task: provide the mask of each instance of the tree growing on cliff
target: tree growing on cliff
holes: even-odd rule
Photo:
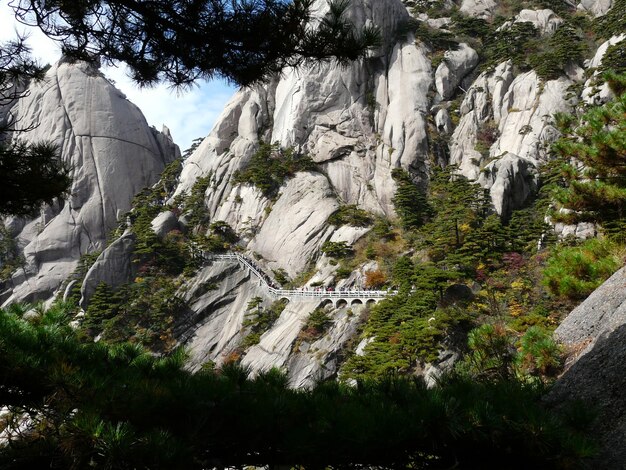
[[[564,161],[561,172],[569,186],[556,191],[556,199],[570,212],[553,214],[557,220],[569,223],[584,222],[592,222],[600,224],[606,233],[622,237],[626,226],[626,75],[607,74],[608,82],[617,95],[616,99],[602,106],[592,108],[579,119],[558,115],[557,120],[565,135],[552,146],[553,152]]]
[[[22,36],[0,44],[0,173],[1,177],[0,192],[0,215],[28,215],[37,210],[43,202],[50,203],[55,198],[61,196],[67,192],[71,183],[69,167],[59,160],[56,147],[49,143],[27,144],[16,139],[21,133],[32,130],[32,126],[23,126],[15,120],[9,108],[27,93],[26,88],[29,82],[43,78],[44,69],[31,56]]]
[[[362,57],[370,48],[379,45],[379,36],[375,28],[367,26],[358,31],[344,16],[350,0],[334,0],[329,3],[329,11],[325,16],[313,19],[313,0],[186,0],[158,0],[147,2],[140,0],[75,0],[70,2],[59,0],[13,0],[12,5],[19,20],[29,25],[37,26],[49,37],[62,42],[64,53],[78,59],[97,60],[106,62],[121,61],[129,65],[133,79],[144,86],[164,81],[180,86],[190,85],[198,79],[220,77],[244,86],[273,75],[288,67],[313,62],[335,61],[345,63]]]

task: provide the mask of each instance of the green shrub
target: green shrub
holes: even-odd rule
[[[238,170],[233,176],[233,182],[250,184],[256,187],[262,192],[264,196],[270,199],[274,199],[278,196],[278,191],[286,178],[294,175],[300,171],[308,171],[317,169],[316,165],[310,157],[296,153],[293,148],[283,149],[277,144],[270,144],[262,142],[258,151],[252,156],[247,164],[242,170]]]
[[[261,337],[265,332],[270,330],[289,302],[285,299],[277,300],[268,307],[264,309],[261,305],[264,300],[260,297],[255,297],[248,303],[246,315],[242,327],[248,331],[248,334],[245,336],[241,346],[246,349],[258,343]]]
[[[397,189],[392,201],[404,228],[408,230],[420,227],[424,222],[430,211],[425,195],[412,181],[409,175],[405,170],[395,168],[392,172],[392,176],[396,183]]]
[[[562,363],[562,356],[560,348],[553,339],[550,331],[538,326],[531,326],[522,337],[520,341],[520,346],[517,359],[518,365],[523,372],[530,375],[543,376],[552,376],[559,371]]]
[[[192,227],[199,227],[208,222],[208,213],[205,201],[205,194],[210,184],[212,177],[211,172],[209,175],[197,179],[194,184],[189,194],[185,199],[183,204],[185,212],[187,213],[189,225]]]
[[[605,280],[617,270],[620,264],[613,254],[614,245],[607,240],[589,239],[574,247],[560,245],[551,250],[543,275],[543,282],[554,295],[564,298],[575,299],[582,299],[587,296]]]
[[[497,379],[504,379],[512,377],[514,372],[515,351],[513,347],[513,336],[511,332],[507,330],[505,326],[501,324],[484,324],[469,332],[468,337],[468,345],[470,352],[464,359],[464,365],[471,374],[479,377]]]
[[[140,277],[132,284],[121,286],[114,290],[108,285],[101,283],[90,300],[84,319],[81,324],[81,331],[91,338],[100,335],[102,340],[109,343],[134,342],[159,352],[170,351],[176,343],[173,337],[173,328],[175,320],[187,307],[178,292],[179,285],[171,279],[161,275]]]
[[[325,241],[321,247],[321,251],[330,257],[337,258],[342,258],[347,256],[353,253],[353,249],[344,241],[337,242]]]
[[[604,15],[599,17],[594,20],[593,29],[596,34],[601,38],[608,39],[613,36],[621,35],[626,29],[626,14],[623,13],[626,11],[626,0],[615,0],[611,9]]]
[[[318,308],[309,314],[306,322],[298,336],[296,343],[297,346],[303,341],[312,342],[322,337],[333,323],[331,317],[322,308]]]
[[[371,225],[373,221],[371,214],[364,210],[359,208],[355,205],[344,205],[335,211],[328,219],[328,223],[337,226],[348,225],[356,227],[365,227]]]

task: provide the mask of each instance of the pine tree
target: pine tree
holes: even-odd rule
[[[424,222],[430,211],[425,195],[419,189],[411,180],[409,174],[405,171],[401,169],[394,169],[391,174],[398,186],[392,201],[399,216],[404,229],[409,230],[419,228]]]
[[[63,1],[17,0],[13,6],[21,22],[38,26],[48,36],[62,42],[64,52],[75,58],[110,62],[123,61],[129,65],[134,80],[143,85],[152,85],[159,81],[166,81],[177,86],[187,86],[199,79],[221,77],[244,86],[278,73],[284,68],[311,62],[335,61],[344,63],[364,57],[369,49],[379,44],[379,34],[375,28],[367,26],[358,32],[344,15],[350,3],[345,0],[337,0],[330,3],[328,14],[311,27],[313,0],[261,0],[208,1],[204,0],[159,0],[148,2],[141,0],[83,0]]]
[[[18,139],[21,134],[32,129],[31,127],[22,128],[8,110],[16,101],[27,93],[26,89],[30,81],[43,78],[44,70],[31,56],[29,48],[24,44],[24,38],[18,36],[15,40],[0,43],[0,109],[4,109],[4,114],[0,116],[0,173],[2,180],[0,187],[0,215],[15,215],[22,216],[31,215],[44,203],[51,203],[56,197],[62,197],[68,192],[71,182],[70,174],[71,168],[59,159],[58,150],[54,144],[44,142],[28,144]]]
[[[562,174],[570,185],[566,188],[555,191],[556,199],[567,209],[574,212],[553,214],[555,219],[569,223],[586,221],[600,224],[608,234],[622,235],[626,227],[626,77],[608,74],[608,79],[614,90],[621,92],[615,100],[604,105],[590,109],[576,123],[569,119],[559,118],[564,136],[552,145],[552,151],[563,161]]]

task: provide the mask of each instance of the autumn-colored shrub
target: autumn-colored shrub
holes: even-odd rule
[[[378,270],[368,271],[365,274],[365,287],[369,289],[377,289],[382,287],[387,282],[387,278],[384,272],[379,269]]]

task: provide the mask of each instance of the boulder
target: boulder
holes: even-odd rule
[[[553,11],[549,9],[537,10],[524,9],[511,20],[504,23],[496,30],[500,31],[508,29],[514,24],[527,22],[533,24],[541,36],[552,35],[564,21]]]
[[[135,245],[135,236],[131,231],[126,231],[121,237],[117,239],[103,251],[90,268],[85,276],[81,288],[81,296],[80,305],[85,310],[91,297],[100,283],[104,283],[114,288],[130,282],[134,279],[136,273],[136,269],[132,262],[132,255]]]
[[[479,57],[476,51],[465,43],[460,43],[457,50],[446,51],[443,60],[439,65],[435,73],[435,84],[437,91],[443,100],[448,100],[457,92],[457,87],[468,73],[475,68],[478,63]]]
[[[626,461],[626,448],[622,445],[626,438],[626,376],[624,369],[626,358],[626,268],[622,268],[591,294],[585,301],[572,311],[555,332],[555,336],[565,347],[570,356],[566,365],[567,369],[555,384],[547,397],[547,401],[557,407],[568,401],[581,399],[595,414],[591,432],[599,446],[599,454],[588,464],[596,468],[623,468]]]
[[[487,19],[491,18],[494,14],[497,4],[494,0],[463,0],[459,9],[463,13],[469,16]]]
[[[532,161],[507,152],[501,157],[495,159],[485,166],[478,181],[489,190],[493,204],[497,213],[506,216],[514,209],[520,208],[529,196],[535,193],[538,183],[538,172]]]
[[[626,323],[626,268],[622,268],[607,280],[567,316],[555,331],[555,338],[570,349],[579,350],[579,354],[583,355],[594,347],[595,342],[601,337],[606,336]]]
[[[586,11],[597,17],[605,15],[613,6],[615,0],[581,0],[577,7],[580,10]]]
[[[180,228],[176,215],[172,212],[168,210],[160,213],[151,221],[151,227],[155,234],[162,240],[170,231]]]
[[[532,23],[542,36],[553,34],[564,21],[553,11],[549,9],[535,10],[524,9],[514,18],[514,23],[528,22]]]
[[[452,121],[448,112],[445,108],[443,108],[438,110],[435,116],[435,125],[439,133],[444,134],[448,134],[452,132],[453,126]]]

